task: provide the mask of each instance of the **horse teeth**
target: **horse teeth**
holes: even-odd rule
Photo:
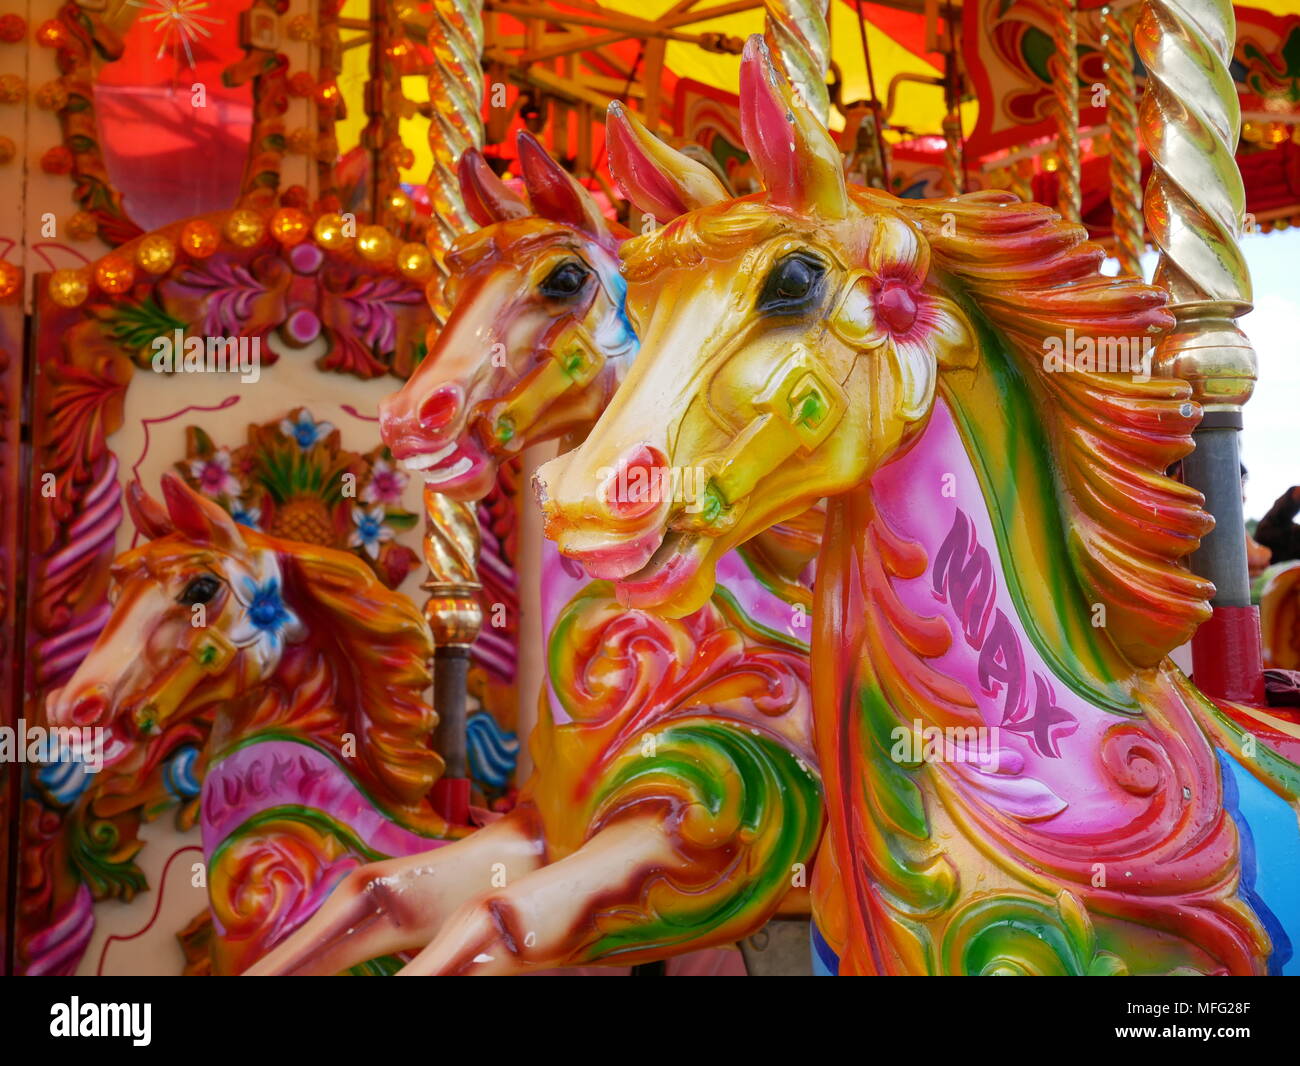
[[[457,445],[455,441],[436,451],[422,454],[402,460],[402,466],[411,471],[420,471],[430,468],[455,452]]]
[[[463,457],[448,467],[427,472],[424,480],[426,485],[437,485],[460,476],[469,470],[473,465],[472,459],[468,457]]]

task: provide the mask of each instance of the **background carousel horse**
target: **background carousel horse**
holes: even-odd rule
[[[1292,671],[1300,670],[1300,561],[1291,561],[1268,567],[1253,583],[1254,600],[1260,605],[1264,666]]]
[[[112,568],[114,611],[96,643],[65,687],[50,695],[46,715],[53,725],[126,728],[133,739],[146,744],[164,723],[219,705],[200,763],[202,839],[213,924],[212,967],[214,973],[238,973],[313,913],[338,880],[365,862],[390,855],[423,853],[467,832],[447,826],[425,798],[443,768],[428,741],[438,718],[423,696],[430,683],[431,638],[420,611],[352,554],[273,538],[244,527],[170,473],[163,475],[165,510],[132,481],[126,495],[135,526],[149,539],[121,556]]]
[[[750,40],[743,59],[740,102],[745,144],[763,178],[764,193],[699,208],[623,247],[629,309],[642,349],[628,379],[580,448],[540,468],[536,481],[550,536],[573,558],[594,558],[624,601],[683,616],[708,597],[717,558],[738,542],[823,496],[832,497],[817,572],[813,645],[815,722],[830,822],[813,877],[819,963],[841,973],[1262,973],[1296,969],[1292,948],[1300,932],[1295,805],[1300,782],[1297,726],[1271,712],[1211,705],[1166,657],[1208,616],[1211,587],[1179,565],[1211,525],[1199,494],[1161,473],[1190,449],[1199,414],[1183,381],[1065,367],[1049,355],[1065,341],[1122,341],[1133,354],[1170,323],[1163,291],[1099,274],[1103,252],[1051,210],[993,192],[922,203],[846,186],[832,140],[773,70],[760,39]],[[717,503],[710,523],[666,503],[618,525],[605,518],[595,473],[649,453],[668,466],[706,466]],[[636,202],[685,186],[686,162],[663,152],[614,161],[617,179]],[[610,141],[637,145],[633,117],[613,105]]]
[[[391,950],[429,945],[407,972],[497,972],[593,962],[639,962],[738,939],[764,923],[800,876],[821,828],[821,804],[812,755],[807,646],[790,632],[811,599],[797,577],[815,549],[818,513],[781,531],[728,572],[727,587],[690,617],[674,623],[618,606],[604,582],[590,583],[551,550],[544,576],[549,681],[533,742],[536,770],[514,811],[467,841],[433,855],[356,871],[313,919],[253,971],[327,973]],[[623,313],[624,288],[615,251],[624,234],[606,222],[586,191],[524,133],[518,148],[534,216],[473,151],[459,163],[466,203],[484,228],[460,240],[451,254],[455,310],[413,378],[381,408],[382,431],[395,456],[445,494],[476,500],[489,490],[498,465],[527,445],[565,435],[578,440],[610,400],[636,352],[636,340]],[[502,862],[501,891],[483,892],[493,862]],[[714,177],[699,167],[701,187],[723,194]],[[473,892],[456,897],[472,870]]]

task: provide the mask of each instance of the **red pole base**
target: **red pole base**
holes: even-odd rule
[[[469,812],[471,789],[470,779],[443,777],[435,783],[431,792],[431,800],[436,811],[452,825],[469,825]]]
[[[1199,689],[1210,698],[1264,706],[1266,700],[1262,664],[1259,610],[1257,606],[1242,607],[1215,607],[1211,618],[1199,627],[1192,639],[1193,680]]]

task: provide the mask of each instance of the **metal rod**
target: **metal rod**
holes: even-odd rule
[[[1154,278],[1169,290],[1176,325],[1156,350],[1155,371],[1188,380],[1206,415],[1195,434],[1196,452],[1184,461],[1185,480],[1203,493],[1217,526],[1190,560],[1195,572],[1215,583],[1214,617],[1199,629],[1192,643],[1195,682],[1211,696],[1263,701],[1258,610],[1250,606],[1237,439],[1243,407],[1253,390],[1258,368],[1254,351],[1235,319],[1251,309],[1251,279],[1239,243],[1245,204],[1244,184],[1234,155],[1240,132],[1240,105],[1229,69],[1235,38],[1235,18],[1230,0],[1146,0],[1135,33],[1135,45],[1148,75],[1139,121],[1142,138],[1154,165],[1143,208],[1148,229],[1161,254]]]

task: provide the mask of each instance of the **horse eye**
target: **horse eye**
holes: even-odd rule
[[[192,606],[196,604],[205,604],[211,601],[219,589],[220,583],[216,578],[209,576],[202,576],[192,579],[186,586],[180,597],[179,602],[187,606]]]
[[[796,252],[782,258],[773,266],[764,283],[758,302],[758,311],[773,314],[794,314],[810,310],[820,295],[820,284],[827,269],[821,261],[805,253]]]
[[[543,281],[540,286],[540,290],[544,296],[553,299],[565,299],[576,295],[582,288],[588,274],[586,267],[575,261],[570,260],[557,265]]]

